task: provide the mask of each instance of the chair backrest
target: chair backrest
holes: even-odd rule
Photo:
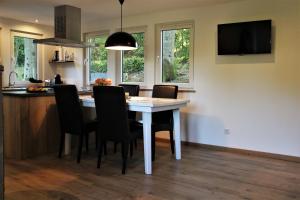
[[[128,92],[130,96],[139,96],[140,85],[139,87],[139,85],[129,84],[119,84],[119,86],[123,87],[125,92]],[[132,120],[136,120],[136,112],[132,111],[129,111],[128,114],[128,118]]]
[[[81,107],[78,94],[77,89],[75,85],[56,85],[58,86],[54,86],[54,88],[56,103],[58,111],[61,129],[64,133],[65,132],[72,134],[78,134],[82,133],[83,127],[83,116]]]
[[[170,98],[175,99],[177,98],[178,90],[178,86],[176,85],[154,85],[153,88],[152,97],[161,98]]]
[[[152,97],[157,98],[167,98],[176,99],[178,94],[178,86],[176,85],[154,85],[153,88]],[[159,112],[153,113],[152,118],[152,122],[155,123],[171,123],[173,118],[173,114],[172,111],[161,111],[163,112]]]
[[[139,87],[139,85],[129,84],[119,84],[119,86],[123,87],[125,92],[128,92],[130,96],[139,96],[140,85]]]
[[[129,139],[128,115],[124,89],[122,87],[114,86],[93,86],[93,90],[95,101],[96,110],[97,118],[99,121],[100,139],[115,141],[125,141]]]

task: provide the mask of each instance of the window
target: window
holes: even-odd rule
[[[138,44],[138,49],[131,51],[123,51],[121,58],[122,60],[122,82],[127,82],[139,83],[144,82],[144,54],[144,36],[145,36],[144,32],[140,32],[136,33],[132,33],[132,35],[136,40]]]
[[[17,73],[16,77],[16,81],[28,81],[29,78],[33,78],[37,79],[37,73],[37,45],[33,43],[33,38],[26,37],[18,35],[13,35],[13,70]]]
[[[163,24],[157,25],[157,48],[158,56],[157,65],[159,69],[157,71],[157,82],[165,84],[176,84],[183,87],[192,87],[193,77],[193,39],[194,27],[193,22],[180,22],[182,23],[167,24]]]
[[[97,35],[89,35],[87,40],[89,44],[90,43],[95,45],[95,47],[88,48],[87,52],[88,58],[88,79],[90,83],[95,81],[95,79],[100,78],[107,78],[107,68],[108,52],[105,48],[105,43],[107,38],[107,34],[99,34]]]

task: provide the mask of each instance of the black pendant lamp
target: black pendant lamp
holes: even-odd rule
[[[133,36],[128,33],[122,31],[122,8],[124,1],[125,0],[119,0],[119,1],[121,5],[121,31],[119,32],[114,33],[108,37],[105,44],[105,48],[111,50],[134,50],[138,48],[137,42],[136,41]]]

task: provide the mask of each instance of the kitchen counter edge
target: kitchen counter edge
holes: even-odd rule
[[[25,91],[4,91],[2,92],[3,96],[7,96],[24,97],[37,97],[50,96],[54,96],[54,92],[53,91],[49,92],[45,92],[33,93]],[[81,95],[91,95],[92,93],[92,91],[78,91],[78,94]]]

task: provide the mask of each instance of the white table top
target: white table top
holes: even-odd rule
[[[162,98],[142,97],[129,97],[129,99],[127,99],[127,102],[129,110],[133,111],[146,112],[156,112],[166,110],[170,110],[177,109],[181,107],[186,106],[189,101],[190,100],[182,99],[170,99]],[[83,106],[90,107],[95,107],[94,103],[94,99],[90,96],[79,96],[83,103]]]

